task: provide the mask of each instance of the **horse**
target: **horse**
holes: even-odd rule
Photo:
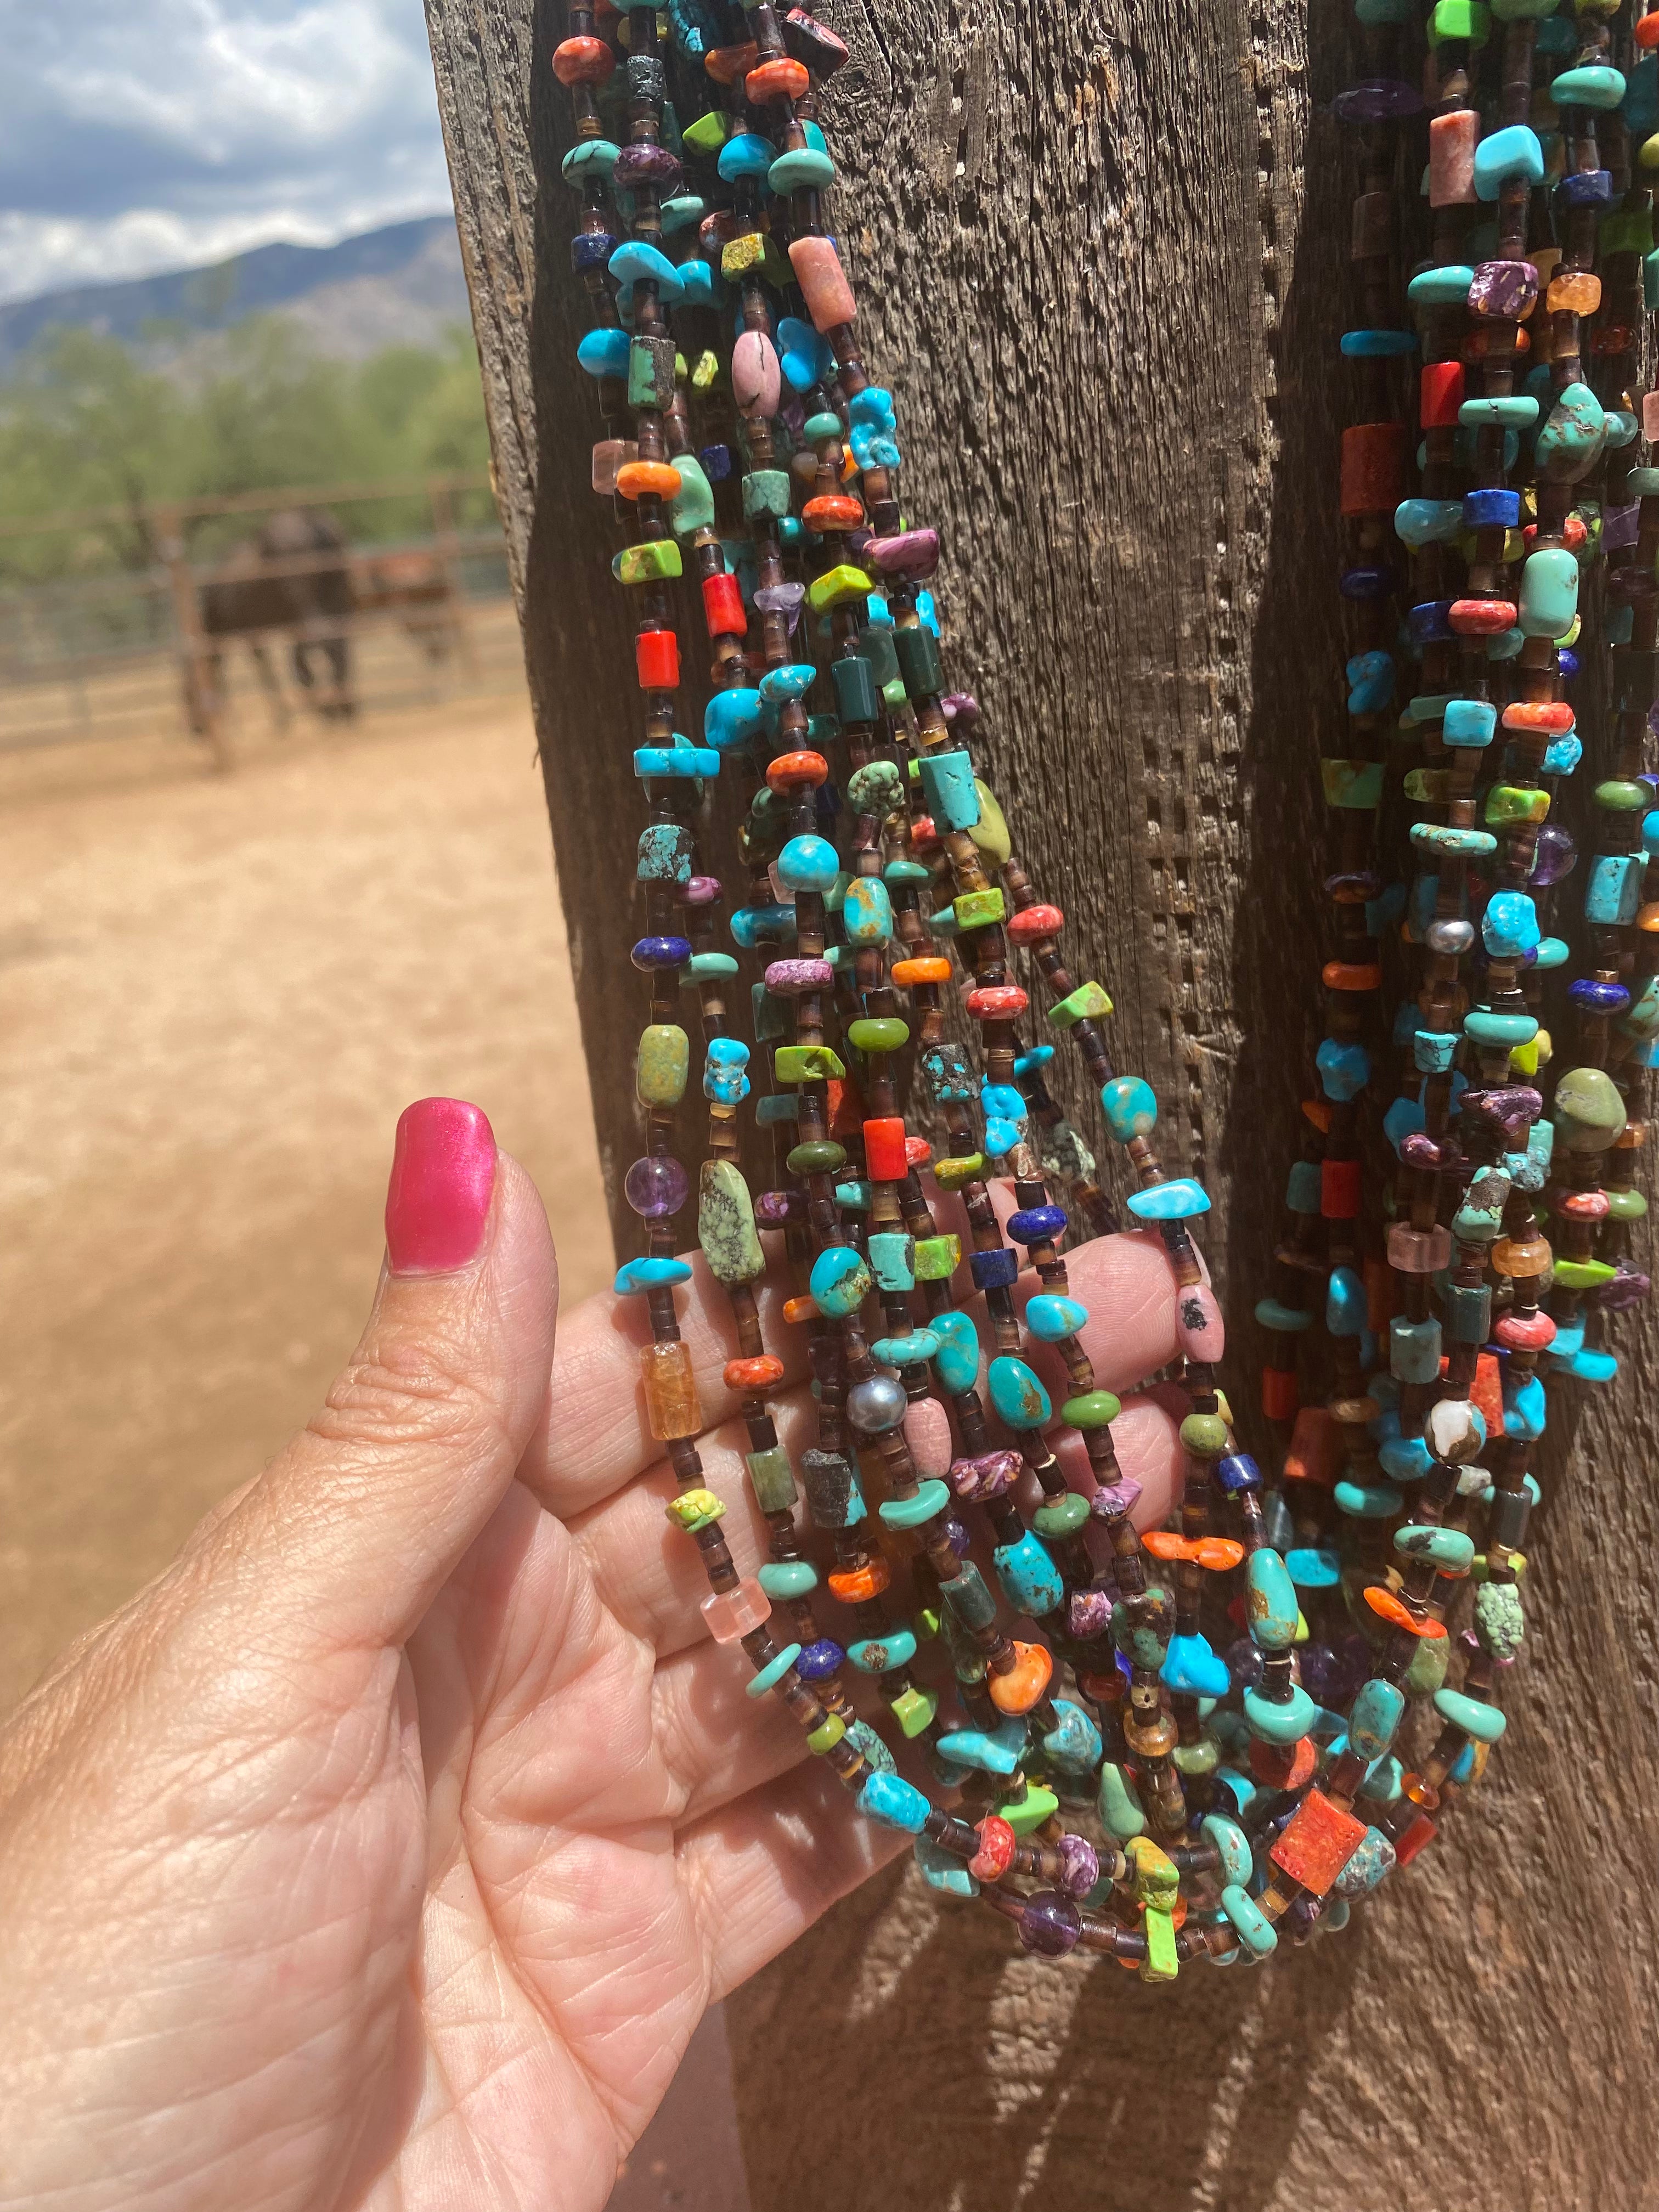
[[[274,513],[254,536],[234,547],[198,593],[204,642],[196,680],[203,696],[191,700],[191,724],[200,732],[223,708],[225,656],[235,641],[246,644],[280,731],[287,726],[290,712],[270,647],[273,633],[288,633],[294,679],[325,719],[345,719],[356,712],[350,688],[349,620],[356,609],[349,566],[343,557],[346,538],[331,518],[311,509],[290,509]]]

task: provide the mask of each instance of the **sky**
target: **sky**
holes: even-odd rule
[[[441,211],[450,205],[421,0],[0,0],[0,302],[70,285],[195,265],[277,240],[322,245],[404,217]]]

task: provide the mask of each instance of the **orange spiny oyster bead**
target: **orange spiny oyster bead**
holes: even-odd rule
[[[1325,1896],[1367,1833],[1366,1824],[1342,1809],[1316,1787],[1309,1790],[1297,1811],[1271,1848],[1270,1858],[1294,1881],[1315,1895]]]
[[[891,981],[901,989],[923,984],[942,984],[949,981],[952,972],[950,959],[937,956],[919,956],[895,962],[890,971]]]
[[[1452,602],[1447,617],[1450,628],[1456,635],[1484,636],[1500,635],[1515,627],[1518,617],[1515,603],[1502,599],[1461,599]]]
[[[1515,701],[1504,707],[1502,716],[1504,729],[1540,731],[1553,734],[1564,734],[1574,728],[1574,708],[1565,702],[1535,702]]]
[[[810,83],[809,72],[803,64],[786,57],[779,57],[760,63],[745,76],[744,88],[748,100],[757,104],[776,98],[799,99],[805,94]]]
[[[837,1570],[827,1576],[828,1586],[832,1595],[842,1602],[848,1604],[860,1603],[878,1596],[888,1588],[891,1574],[885,1560],[880,1554],[874,1554],[860,1567]]]
[[[801,520],[808,530],[819,533],[848,532],[860,527],[864,520],[864,507],[858,499],[842,495],[822,495],[807,501],[801,510]]]
[[[552,68],[560,82],[568,87],[582,84],[594,85],[606,82],[615,69],[615,52],[606,40],[586,35],[568,38],[556,48],[552,58]]]
[[[679,471],[669,464],[644,460],[635,460],[624,464],[617,471],[616,489],[623,497],[634,501],[649,495],[669,500],[678,495],[683,484]]]
[[[1016,1717],[1030,1711],[1044,1696],[1053,1675],[1053,1659],[1044,1645],[1014,1641],[1012,1647],[1016,1658],[1013,1667],[1004,1673],[989,1672],[987,1684],[994,1703],[1003,1714]]]
[[[796,787],[816,788],[826,781],[828,775],[828,761],[816,750],[799,750],[775,757],[766,770],[766,781],[774,792],[781,795]]]
[[[1379,965],[1369,963],[1353,963],[1334,960],[1326,963],[1322,972],[1322,981],[1326,988],[1335,990],[1361,993],[1381,989],[1382,972]]]
[[[1392,1591],[1379,1585],[1370,1585],[1364,1589],[1364,1596],[1370,1608],[1391,1626],[1430,1641],[1443,1638],[1448,1633],[1443,1623],[1431,1617],[1419,1618]]]
[[[758,46],[751,41],[741,45],[712,49],[704,55],[705,70],[714,81],[724,85],[734,84],[739,77],[746,77],[758,60]]]
[[[785,1370],[782,1361],[774,1355],[762,1355],[736,1358],[727,1363],[723,1370],[723,1381],[726,1388],[746,1394],[761,1395],[778,1387],[784,1380]]]
[[[1253,1738],[1249,1750],[1251,1775],[1266,1788],[1290,1791],[1299,1790],[1312,1778],[1317,1762],[1317,1749],[1311,1737],[1304,1736],[1287,1745],[1274,1744],[1262,1738]]]

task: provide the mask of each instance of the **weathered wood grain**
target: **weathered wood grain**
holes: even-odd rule
[[[1333,489],[1341,392],[1332,373],[1350,197],[1328,106],[1343,62],[1334,10],[1198,0],[1180,11],[1119,0],[1042,10],[992,0],[824,0],[854,52],[827,118],[848,180],[839,211],[872,362],[898,395],[909,512],[945,529],[948,665],[985,704],[988,755],[1025,856],[1116,1000],[1115,1057],[1158,1085],[1170,1153],[1204,1176],[1218,1201],[1206,1249],[1236,1310],[1246,1308],[1270,1249],[1316,1017],[1317,732],[1340,704]],[[1056,2212],[1565,2212],[1659,2202],[1650,2166],[1656,2094],[1656,1732],[1651,1413],[1632,1391],[1555,1418],[1529,1613],[1534,1637],[1494,1776],[1351,1932],[1258,1972],[1194,1972],[1175,1994],[1149,1992],[1110,1962],[1042,1965],[1011,1954],[1009,1934],[898,1876],[849,1901],[731,2005],[746,2152],[757,2212],[996,2212],[1040,2201]],[[591,408],[575,378],[561,100],[547,67],[556,9],[517,0],[427,0],[601,1135],[613,1177],[634,1135],[614,860],[633,828],[624,617],[592,547]],[[1632,1366],[1656,1371],[1652,1325],[1625,1324]],[[1251,1398],[1249,1326],[1236,1328],[1235,1400]]]

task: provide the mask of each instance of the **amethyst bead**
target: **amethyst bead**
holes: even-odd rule
[[[1529,261],[1490,260],[1477,265],[1467,302],[1471,314],[1510,319],[1523,319],[1537,300],[1539,287],[1537,270]]]
[[[1603,1311],[1626,1311],[1646,1300],[1650,1291],[1650,1278],[1647,1273],[1630,1267],[1621,1261],[1615,1276],[1595,1294],[1597,1306]]]
[[[1235,1689],[1241,1690],[1259,1688],[1264,1669],[1264,1656],[1249,1638],[1246,1637],[1235,1641],[1228,1646],[1224,1656]]]
[[[1411,117],[1419,112],[1424,104],[1421,94],[1415,86],[1404,81],[1378,77],[1364,80],[1338,94],[1333,105],[1337,120],[1346,123],[1372,123]]]
[[[971,1546],[971,1535],[966,1525],[953,1515],[946,1517],[942,1525],[947,1540],[957,1559],[966,1558]]]
[[[758,587],[754,595],[754,605],[763,612],[790,614],[798,612],[805,596],[805,586],[793,580]]]
[[[866,563],[884,574],[915,580],[933,575],[939,565],[939,541],[936,528],[921,528],[890,536],[872,538],[864,550]]]
[[[1019,1938],[1025,1950],[1048,1958],[1066,1955],[1075,1947],[1081,1935],[1081,1917],[1073,1900],[1054,1891],[1037,1891],[1027,1896],[1019,1925]]]
[[[671,1157],[654,1156],[639,1158],[629,1168],[623,1182],[624,1196],[631,1209],[642,1219],[663,1220],[678,1212],[686,1202],[690,1188],[688,1175],[679,1162]]]
[[[979,720],[980,710],[976,700],[970,695],[963,693],[952,693],[945,696],[941,701],[941,706],[948,721],[958,734],[964,734]]]

